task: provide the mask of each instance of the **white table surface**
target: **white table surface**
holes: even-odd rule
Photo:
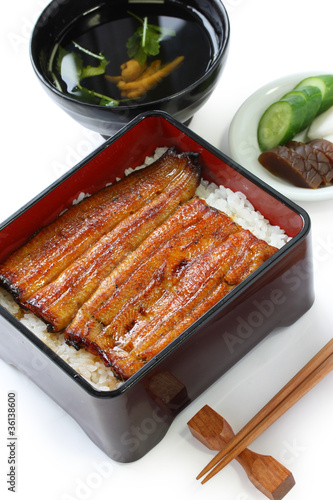
[[[71,500],[76,499],[133,498],[137,500],[168,499],[172,496],[194,500],[256,500],[264,497],[250,482],[238,464],[233,463],[203,487],[194,477],[214,454],[193,439],[187,428],[187,422],[204,404],[208,404],[225,416],[237,431],[332,337],[333,226],[332,221],[333,200],[319,202],[298,202],[312,218],[316,300],[310,311],[293,325],[272,334],[180,414],[161,443],[139,461],[129,464],[120,464],[112,461],[89,440],[73,419],[20,372],[0,360],[0,499]],[[2,125],[1,162],[0,221],[5,219],[101,143],[102,139],[96,134],[81,127],[52,103],[40,86],[31,68],[29,57],[29,38],[34,23],[46,2],[41,0],[17,0],[3,5],[1,18],[1,121]],[[213,95],[192,121],[190,128],[228,155],[228,129],[234,114],[245,99],[262,85],[288,74],[322,69],[333,74],[332,55],[332,6],[329,0],[304,1],[226,0],[231,24],[231,40],[229,58],[223,75]],[[294,475],[297,484],[286,497],[292,500],[328,499],[332,496],[333,396],[333,376],[329,375],[252,444],[252,450],[278,458]],[[15,494],[7,490],[8,453],[7,444],[7,393],[12,390],[17,393],[18,447],[17,481]]]

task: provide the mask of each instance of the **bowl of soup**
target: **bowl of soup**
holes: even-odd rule
[[[209,98],[219,79],[227,59],[230,34],[230,27],[227,11],[219,0],[204,2],[193,0],[186,2],[167,0],[163,2],[135,2],[120,0],[101,2],[94,0],[75,2],[67,0],[54,0],[46,7],[36,22],[31,38],[30,53],[33,68],[44,89],[56,104],[82,125],[105,136],[112,135],[140,113],[155,110],[166,111],[181,122],[187,124],[196,112]]]

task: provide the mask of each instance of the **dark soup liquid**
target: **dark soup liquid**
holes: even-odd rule
[[[194,10],[177,4],[171,7],[167,4],[137,4],[129,5],[123,2],[122,6],[117,4],[112,6],[103,5],[82,16],[73,23],[54,47],[50,60],[50,77],[53,83],[60,91],[77,99],[95,104],[115,106],[138,104],[156,101],[178,93],[200,79],[210,67],[218,49],[213,28],[201,14]],[[129,57],[126,44],[142,24],[139,19],[147,18],[147,24],[174,31],[173,36],[168,33],[159,41],[159,47],[157,55],[147,55],[146,66],[147,71],[155,72],[154,79],[144,81],[149,82],[150,88],[146,82],[142,88],[136,80],[132,87],[142,89],[135,93],[122,89],[120,81],[122,72],[121,66],[134,57]],[[176,60],[178,64],[169,74],[163,74],[163,67]],[[152,70],[152,63],[159,64],[161,73],[157,74],[158,69]],[[100,75],[95,69],[100,65]],[[93,67],[92,77],[88,67]],[[102,55],[100,60],[93,55]],[[110,76],[120,78],[112,80]]]

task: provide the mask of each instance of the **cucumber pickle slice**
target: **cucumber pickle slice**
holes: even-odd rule
[[[305,105],[306,101],[305,97],[300,94],[295,96],[293,95],[287,96],[269,106],[262,116],[259,123],[258,130],[258,143],[261,150],[265,151],[274,147],[285,143],[292,139],[299,131],[303,123],[305,115]]]
[[[322,102],[322,92],[318,87],[314,86],[307,86],[303,87],[300,87],[292,92],[301,92],[306,99],[306,111],[304,121],[302,127],[303,130],[309,126],[312,122],[319,112],[320,107]]]
[[[320,75],[303,79],[294,89],[287,93],[278,101],[269,106],[260,119],[257,132],[258,143],[261,151],[265,151],[274,147],[284,144],[293,138],[311,124],[315,117],[325,111],[333,105],[333,75]]]
[[[322,94],[322,101],[318,113],[319,114],[325,111],[333,105],[333,75],[321,75],[319,76],[309,77],[301,81],[295,88],[295,90],[302,87],[311,86],[319,88]]]

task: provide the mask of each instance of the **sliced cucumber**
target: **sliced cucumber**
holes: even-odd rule
[[[258,126],[258,143],[261,150],[265,151],[274,147],[285,143],[290,140],[300,131],[304,121],[306,108],[306,100],[304,96],[300,94],[301,95],[287,95],[279,101],[276,102],[269,106],[262,116]]]
[[[304,121],[306,117],[307,113],[307,98],[304,93],[298,91],[292,90],[283,96],[279,101],[288,101],[291,105],[293,109],[293,113],[298,115],[298,131],[301,131],[304,127]]]
[[[323,112],[333,105],[333,75],[322,75],[310,77],[306,78],[299,83],[294,89],[295,90],[308,86],[313,86],[319,88],[322,94],[322,100],[321,105],[317,114],[319,114]]]
[[[304,87],[299,87],[298,90],[294,90],[293,92],[301,92],[305,96],[306,100],[306,111],[304,120],[302,128],[303,130],[309,126],[317,115],[319,111],[322,101],[322,92],[318,87],[314,86],[306,86]]]
[[[300,132],[310,126],[314,118],[328,109],[333,106],[333,74],[331,75],[322,75],[309,77],[304,79],[289,92],[283,96],[280,100],[272,104],[263,114],[259,122],[257,134],[259,147],[263,151],[284,144]]]

